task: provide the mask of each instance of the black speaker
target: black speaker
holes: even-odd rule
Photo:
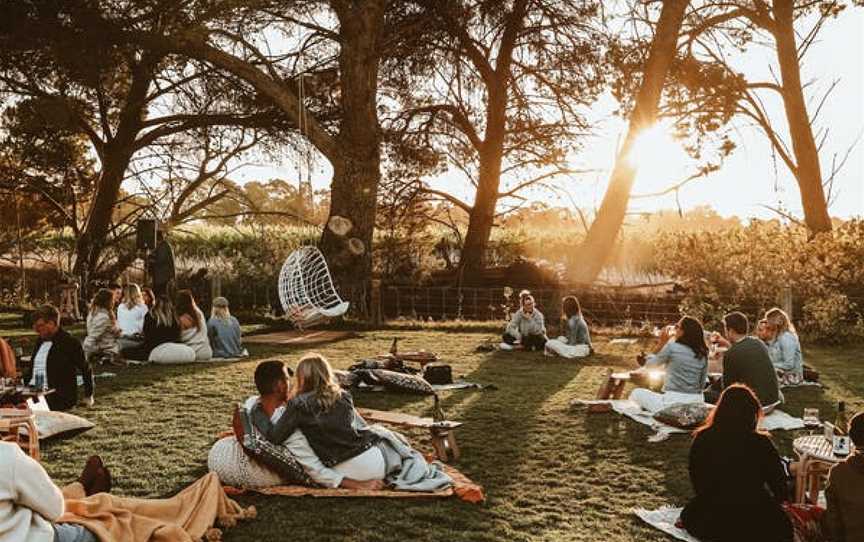
[[[137,223],[136,234],[136,248],[139,250],[151,250],[155,249],[157,240],[158,222],[154,219],[139,219]]]

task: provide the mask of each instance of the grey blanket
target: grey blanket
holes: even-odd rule
[[[367,425],[363,430],[371,431],[380,437],[381,441],[377,445],[384,456],[386,468],[386,476],[385,481],[396,490],[426,492],[441,490],[451,486],[453,482],[449,475],[443,472],[440,462],[428,463],[420,453],[412,448],[401,435],[379,425]]]

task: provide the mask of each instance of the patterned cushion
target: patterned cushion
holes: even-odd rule
[[[672,426],[686,429],[690,428],[694,428],[704,423],[711,410],[710,406],[703,403],[681,403],[674,404],[654,414],[654,418],[661,422]]]
[[[371,372],[376,381],[387,388],[392,390],[425,395],[434,395],[434,390],[430,384],[420,376],[406,374],[380,369],[371,370]]]
[[[240,408],[239,412],[244,431],[243,446],[244,450],[261,463],[280,475],[284,483],[313,486],[316,485],[286,446],[272,443],[262,436],[252,422],[249,413],[245,408]]]
[[[262,465],[258,461],[251,459],[234,436],[230,436],[217,441],[210,450],[208,457],[208,469],[216,474],[223,484],[246,489],[257,489],[281,485],[283,480],[277,473]]]
[[[352,372],[340,370],[334,370],[333,372],[336,379],[339,384],[343,389],[347,389],[351,388],[360,382],[360,375]]]

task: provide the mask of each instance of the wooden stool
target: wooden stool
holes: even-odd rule
[[[61,284],[60,286],[61,292],[59,311],[61,318],[69,318],[77,321],[81,320],[81,317],[78,304],[78,297],[77,293],[79,288],[77,283]]]
[[[433,448],[438,459],[445,462],[458,460],[460,456],[460,450],[456,442],[455,429],[462,426],[461,422],[448,421],[434,422],[432,418],[415,416],[407,414],[369,409],[357,408],[358,413],[366,420],[406,427],[427,429],[430,433]]]
[[[622,398],[625,385],[630,379],[630,372],[615,373],[610,367],[606,372],[606,377],[602,382],[596,396],[596,400],[617,400]],[[588,406],[588,411],[592,413],[599,413],[611,411],[611,405],[607,404],[593,404]]]
[[[41,457],[39,446],[38,432],[35,421],[35,416],[30,410],[14,409],[0,409],[0,433],[2,433],[2,440],[17,443],[23,450],[27,451],[32,458],[38,461]],[[27,436],[25,440],[20,432],[21,428],[27,428]]]

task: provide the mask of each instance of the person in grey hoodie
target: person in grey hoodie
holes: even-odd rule
[[[521,299],[521,307],[511,318],[502,337],[502,349],[512,349],[513,345],[520,344],[527,350],[543,350],[547,339],[544,317],[540,311],[535,308],[535,301],[532,295],[523,295]]]

